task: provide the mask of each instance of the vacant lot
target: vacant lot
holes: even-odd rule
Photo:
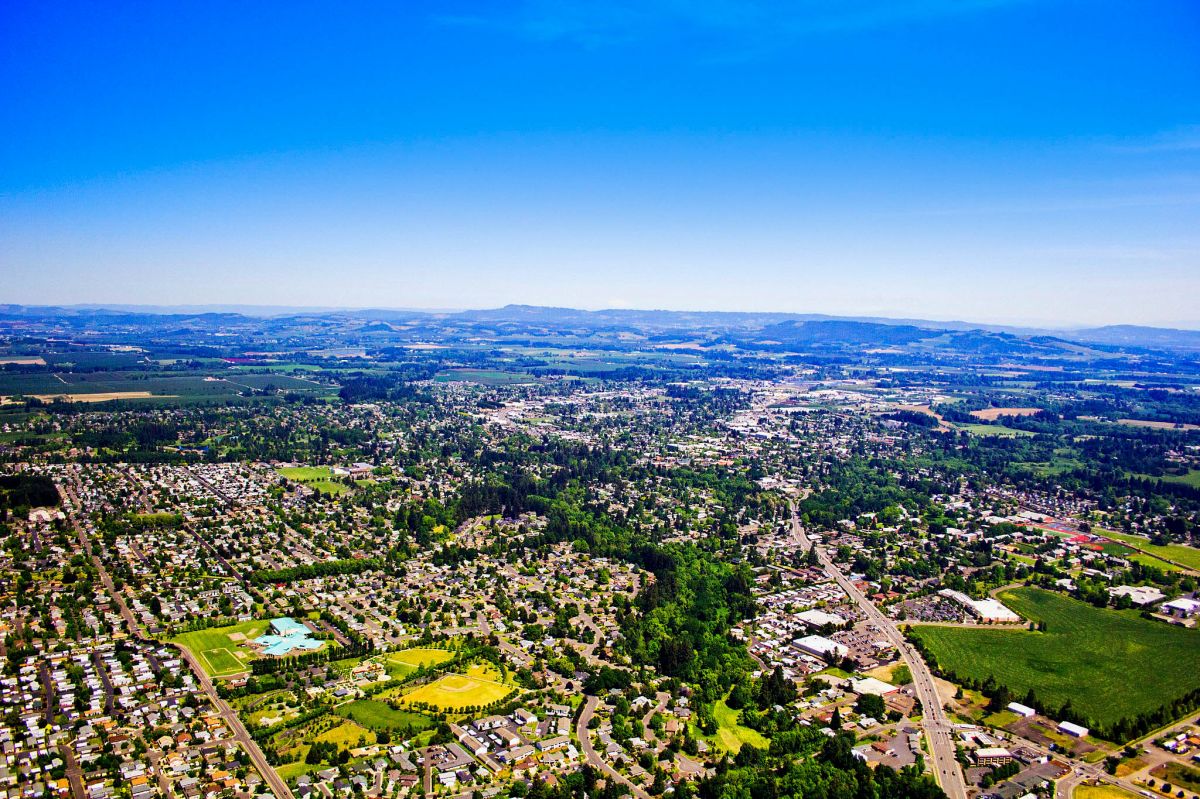
[[[970,415],[983,420],[992,421],[1002,417],[1010,417],[1029,416],[1034,415],[1040,412],[1041,408],[1023,407],[997,407],[971,411]]]
[[[1080,785],[1075,788],[1071,799],[1139,799],[1138,795],[1115,786],[1102,785]]]
[[[1052,592],[1026,587],[1000,593],[1000,599],[1025,618],[1047,622],[1047,632],[916,626],[913,632],[924,641],[941,666],[962,676],[983,680],[992,675],[1020,698],[1032,687],[1041,701],[1056,707],[1070,700],[1074,708],[1092,721],[1107,725],[1151,709],[1200,686],[1200,671],[1195,668],[1196,654],[1200,649],[1200,632],[1145,620],[1132,611],[1124,612],[1100,609]]]
[[[738,752],[744,744],[763,749],[769,747],[769,741],[760,733],[739,723],[739,711],[729,707],[724,700],[720,700],[713,706],[713,716],[719,726],[713,740],[724,750],[734,753]]]
[[[242,642],[254,639],[265,633],[268,627],[268,621],[250,621],[233,626],[194,631],[178,635],[170,640],[185,647],[194,654],[208,674],[216,677],[229,676],[246,671],[248,662],[255,656],[253,651],[242,646]]]
[[[456,674],[447,674],[433,682],[418,688],[402,697],[402,701],[410,704],[420,702],[444,710],[459,710],[471,706],[483,706],[499,700],[508,695],[512,688],[497,682]]]

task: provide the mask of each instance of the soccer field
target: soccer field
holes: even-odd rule
[[[1047,623],[1047,632],[914,625],[913,634],[922,640],[942,668],[962,676],[982,680],[992,676],[1020,699],[1031,687],[1042,702],[1057,707],[1070,700],[1074,708],[1094,723],[1109,724],[1157,707],[1200,686],[1200,669],[1195,668],[1200,647],[1200,631],[1144,620],[1133,611],[1104,610],[1053,592],[1032,588],[1021,588],[1003,592],[999,598],[1022,616]]]
[[[402,701],[409,704],[422,702],[442,710],[458,710],[470,706],[483,706],[502,699],[514,689],[496,682],[458,674],[447,674],[433,682],[418,688],[402,697]]]
[[[268,627],[268,621],[249,621],[232,626],[199,630],[178,635],[170,640],[187,648],[199,661],[209,675],[216,677],[228,676],[246,671],[247,665],[254,655],[253,651],[241,646],[241,642],[255,639],[265,633]],[[244,658],[239,657],[238,652],[251,656]]]

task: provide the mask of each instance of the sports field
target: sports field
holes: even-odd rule
[[[422,686],[402,697],[402,701],[409,704],[421,702],[442,710],[459,710],[471,706],[483,706],[502,699],[512,691],[511,687],[489,680],[457,674],[447,674],[433,682]]]
[[[267,631],[269,622],[265,621],[250,621],[227,627],[213,628],[180,634],[170,640],[190,650],[211,677],[229,676],[246,671],[248,662],[255,657],[255,653],[242,645],[244,641],[253,640]]]
[[[337,495],[350,491],[350,487],[343,483],[335,481],[332,468],[323,466],[302,466],[300,467],[282,467],[276,470],[283,477],[303,484],[321,493]]]
[[[1041,701],[1056,707],[1070,700],[1074,708],[1091,721],[1105,725],[1158,707],[1165,702],[1200,686],[1200,669],[1196,669],[1196,656],[1200,649],[1200,631],[1142,619],[1136,612],[1101,609],[1053,592],[1032,588],[1020,588],[1002,592],[998,598],[1023,617],[1048,623],[1046,633],[917,625],[912,632],[923,641],[942,667],[961,676],[982,679],[992,676],[1020,698],[1032,687]]]

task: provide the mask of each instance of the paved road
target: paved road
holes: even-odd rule
[[[950,799],[966,799],[967,795],[964,779],[956,757],[956,747],[952,726],[945,713],[932,676],[925,662],[903,637],[891,619],[884,615],[843,573],[819,545],[816,549],[818,560],[825,570],[858,606],[867,619],[875,623],[902,656],[912,675],[918,698],[922,707],[922,722],[933,758],[933,772],[936,780]],[[792,536],[804,552],[813,546],[801,526],[793,504],[791,508]]]
[[[638,799],[650,799],[649,794],[620,773],[600,757],[593,747],[588,726],[600,701],[596,696],[587,696],[585,703],[577,723],[576,731],[580,742],[581,748],[587,762],[608,777],[628,787]]]
[[[181,647],[180,652],[195,674],[202,688],[218,711],[223,719],[233,732],[234,737],[248,753],[253,763],[262,775],[278,799],[294,799],[292,792],[271,766],[230,705],[218,695],[209,677],[190,651]]]
[[[186,648],[180,647],[181,655],[191,668],[204,691],[233,733],[234,739],[241,744],[277,799],[294,799],[292,792],[271,766],[235,712],[217,693],[205,671]],[[81,526],[76,523],[76,531],[82,546],[92,558],[104,586],[116,602],[119,612],[129,626],[130,634],[142,640],[151,641],[142,631],[136,619],[125,602],[122,594],[116,590],[112,579],[99,556],[93,553],[90,542]]]

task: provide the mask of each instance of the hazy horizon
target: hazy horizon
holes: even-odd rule
[[[1007,0],[855,0],[845,3],[518,2],[414,4],[387,10],[297,4],[130,6],[10,3],[1,10],[0,261],[9,302],[483,308],[515,303],[582,308],[637,307],[922,318],[1047,327],[1118,324],[1200,328],[1200,6],[1181,0],[1140,4]]]
[[[110,302],[48,303],[15,303],[0,300],[0,306],[9,305],[33,308],[92,309],[122,312],[171,313],[232,313],[261,318],[305,314],[372,312],[417,313],[430,315],[468,313],[497,310],[509,306],[598,313],[616,312],[688,314],[695,313],[786,315],[824,317],[834,320],[848,319],[875,320],[891,323],[976,324],[991,327],[1009,327],[1017,329],[1073,331],[1095,327],[1122,326],[1131,324],[1118,321],[1095,325],[1065,322],[1055,324],[953,317],[927,317],[904,313],[880,314],[829,313],[818,310],[750,310],[730,308],[612,307],[590,307],[543,305],[517,302],[494,306],[441,308],[408,306],[364,305],[358,306],[303,306],[274,304],[212,303],[182,303],[178,304]],[[1200,324],[1192,325],[1145,325],[1162,329],[1200,330]]]

